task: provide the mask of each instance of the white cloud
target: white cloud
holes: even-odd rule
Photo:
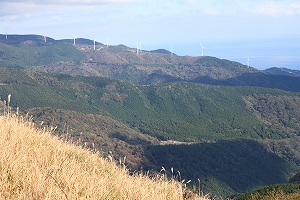
[[[40,6],[37,5],[32,3],[26,3],[8,2],[0,2],[0,16],[10,15],[14,15],[22,13],[30,13],[34,12],[34,11],[39,9]]]
[[[46,0],[40,1],[42,0],[0,0],[0,16],[14,15],[21,14],[36,13],[44,10],[57,9],[62,9],[63,7],[82,6],[92,6],[108,4],[119,3],[126,3],[140,1],[138,0]]]
[[[257,6],[254,11],[255,13],[260,14],[274,16],[287,15],[291,15],[300,14],[300,4],[292,4],[288,5],[280,4],[276,4],[272,2],[273,3],[268,3],[263,5]]]
[[[240,14],[249,13],[263,15],[275,16],[282,15],[291,15],[300,14],[300,5],[299,1],[293,0],[286,0],[288,1],[280,0],[221,0],[223,1],[215,0],[198,1],[192,0],[173,0],[173,5],[175,2],[190,6],[192,9],[200,11],[202,13],[210,15],[234,14],[242,13]]]
[[[52,19],[55,21],[62,21],[63,20],[62,17],[58,16],[54,16]]]
[[[0,3],[19,3],[23,4],[26,3],[41,5],[55,5],[59,4],[70,5],[96,5],[110,3],[123,3],[137,1],[135,0],[42,0],[44,1],[38,0],[0,0]]]
[[[219,15],[223,13],[220,11],[221,10],[210,8],[209,8],[202,11],[205,12],[203,13],[210,15]]]

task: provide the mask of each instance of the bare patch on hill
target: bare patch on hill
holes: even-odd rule
[[[100,99],[101,101],[106,102],[110,101],[112,100],[123,104],[128,96],[127,94],[113,93],[104,93]]]

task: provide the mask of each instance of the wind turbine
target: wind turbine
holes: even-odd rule
[[[200,43],[202,51],[202,57],[204,54],[203,49],[206,47],[203,47],[201,43]]]
[[[73,37],[73,44],[76,45],[76,38],[74,34]]]
[[[137,46],[136,51],[138,55],[139,53],[139,43],[137,43]]]
[[[96,41],[94,39],[94,51],[96,48]]]
[[[139,46],[139,51],[142,52],[142,43],[140,43]]]
[[[8,36],[7,31],[7,27],[6,30],[6,41],[8,37],[7,34]]]
[[[44,41],[46,44],[46,34],[44,34]]]
[[[107,48],[109,45],[109,39],[108,37],[107,44]]]
[[[171,45],[171,56],[173,53],[173,49]]]
[[[250,67],[250,60],[248,56],[247,61],[247,65],[249,69]]]

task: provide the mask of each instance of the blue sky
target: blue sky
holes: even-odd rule
[[[246,65],[249,56],[250,65],[258,69],[263,69],[273,67],[283,67],[300,70],[300,1],[292,0],[189,0],[42,0],[0,0],[0,32],[11,34],[35,34],[46,35],[55,39],[73,38],[73,36],[92,39],[106,44],[109,37],[109,44],[114,45],[123,44],[130,47],[136,47],[136,43],[142,43],[142,49],[149,50],[163,48],[168,50],[172,48],[174,53],[181,55],[201,56],[201,42],[204,47],[204,55],[208,55],[240,62]]]

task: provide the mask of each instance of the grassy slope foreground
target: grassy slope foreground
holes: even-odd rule
[[[0,185],[0,197],[7,199],[184,199],[181,185],[173,181],[167,181],[160,178],[156,180],[141,175],[133,176],[129,176],[125,168],[119,167],[96,154],[94,154],[89,151],[59,140],[53,136],[48,131],[35,129],[33,124],[18,118],[0,116],[0,164],[1,168]]]

